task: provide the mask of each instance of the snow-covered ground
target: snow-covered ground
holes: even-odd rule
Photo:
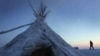
[[[91,50],[87,49],[83,49],[85,50],[80,50],[80,52],[86,56],[100,56],[100,49]]]

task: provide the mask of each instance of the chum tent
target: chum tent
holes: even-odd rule
[[[14,30],[18,29],[22,27],[24,27],[28,25],[30,25],[30,27],[25,31],[15,37],[14,39],[4,46],[0,48],[0,56],[83,56],[79,51],[75,49],[67,43],[57,34],[49,27],[45,21],[46,17],[49,13],[50,11],[47,10],[47,6],[45,6],[42,2],[40,8],[36,10],[32,7],[32,5],[28,0],[28,2],[34,13],[34,15],[36,18],[35,22],[21,26],[20,26],[16,28],[10,29],[12,30],[4,31],[0,32],[0,34],[2,34],[13,31]]]

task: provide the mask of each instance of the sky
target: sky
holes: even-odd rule
[[[78,47],[81,49],[89,48],[89,42],[91,39],[94,43],[94,47],[96,48],[100,48],[100,44],[99,46],[100,40],[100,15],[99,17],[100,13],[100,0],[43,0],[44,4],[48,6],[48,10],[50,10],[51,11],[49,15],[47,16],[46,20],[45,20],[48,25],[58,34],[68,43],[72,46],[75,47],[77,46]],[[26,0],[0,0],[0,31],[3,31],[11,29],[21,25],[27,24],[35,21],[36,18],[34,17],[33,12]],[[4,46],[6,44],[10,41],[16,36],[27,29],[30,26],[28,26],[5,34],[0,35],[0,47]],[[40,1],[42,0],[30,0],[34,8],[38,8],[40,4]]]

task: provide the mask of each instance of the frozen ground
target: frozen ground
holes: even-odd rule
[[[80,52],[86,56],[100,56],[100,49],[91,50],[87,49],[83,49],[85,50],[80,50]]]

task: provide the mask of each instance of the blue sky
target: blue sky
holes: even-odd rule
[[[51,13],[48,15],[46,20],[47,24],[67,42],[73,46],[77,46],[81,48],[89,48],[89,40],[92,40],[93,41],[96,48],[99,48],[100,47],[99,43],[100,43],[100,15],[99,17],[100,13],[100,1],[98,0],[44,0],[44,2],[48,7],[49,10],[51,10]],[[0,0],[0,31],[8,30],[9,29],[22,25],[29,23],[34,22],[35,18],[33,15],[33,12],[28,4],[26,0]],[[29,26],[22,28],[6,34],[0,35],[0,46],[3,46],[4,45],[12,39],[17,35],[26,30]],[[30,0],[33,5],[33,7],[38,8],[40,4],[40,0]]]

